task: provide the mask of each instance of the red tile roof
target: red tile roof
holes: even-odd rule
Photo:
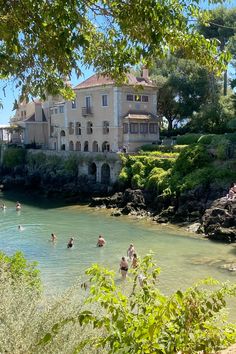
[[[100,75],[96,74],[93,75],[81,83],[74,87],[74,89],[79,89],[93,87],[98,86],[111,85],[115,85],[115,81],[110,78],[107,76]],[[127,77],[128,81],[125,85],[140,85],[148,87],[155,87],[155,86],[151,81],[146,79],[142,77],[136,77],[132,74],[127,74]]]

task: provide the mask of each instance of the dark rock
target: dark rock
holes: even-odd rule
[[[118,217],[122,215],[122,214],[120,210],[116,210],[117,211],[113,211],[111,214],[111,216],[113,216]]]

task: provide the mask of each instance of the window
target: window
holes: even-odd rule
[[[123,125],[123,133],[126,134],[128,133],[128,125],[129,124],[125,123]]]
[[[71,105],[72,109],[76,109],[77,103],[76,105],[76,100],[73,100],[71,103]]]
[[[149,97],[145,95],[143,95],[142,98],[142,102],[148,102],[149,101]]]
[[[84,151],[87,152],[89,151],[89,145],[88,141],[85,141],[84,144]]]
[[[69,124],[69,133],[70,135],[74,134],[74,124],[75,123],[71,122]]]
[[[59,113],[64,113],[64,106],[59,106]]]
[[[87,134],[92,134],[93,132],[93,123],[91,122],[87,122]]]
[[[108,106],[108,95],[102,95],[102,105],[103,107]]]
[[[139,95],[135,95],[135,100],[136,102],[140,102],[141,100],[141,96]]]
[[[58,109],[56,107],[55,109],[55,114],[59,113],[58,112]]]
[[[74,149],[74,145],[73,141],[70,141],[69,144],[69,151],[73,151]]]
[[[148,123],[140,123],[140,133],[143,134],[147,134],[148,132]]]
[[[81,124],[82,123],[78,122],[76,123],[75,132],[76,135],[81,135]]]
[[[158,128],[158,127],[157,123],[150,123],[149,126],[149,132],[152,134],[157,134]]]
[[[76,148],[75,146],[76,151],[81,151],[81,144],[78,140],[76,143]]]
[[[127,101],[133,101],[133,95],[131,94],[127,94]]]
[[[103,134],[108,134],[109,132],[109,122],[108,121],[104,121],[103,124]]]
[[[85,99],[86,108],[89,109],[91,106],[91,97],[89,96],[88,95]]]
[[[130,123],[130,133],[133,134],[137,134],[139,131],[138,123]]]

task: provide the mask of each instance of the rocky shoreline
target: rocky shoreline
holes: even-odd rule
[[[220,241],[226,243],[231,243],[236,242],[236,200],[228,200],[226,197],[226,190],[221,190],[205,189],[201,187],[193,191],[190,191],[175,198],[161,195],[154,197],[152,194],[145,191],[128,189],[123,192],[118,192],[111,196],[101,197],[93,197],[90,203],[90,207],[98,207],[112,209],[111,216],[118,217],[122,215],[130,215],[140,217],[149,217],[158,223],[171,223],[180,225],[187,224],[190,231],[203,235],[211,240]],[[213,199],[215,195],[218,199]]]

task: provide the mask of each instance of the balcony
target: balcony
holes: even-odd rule
[[[92,116],[93,115],[92,108],[93,107],[82,107],[82,116],[86,117],[87,116]]]

